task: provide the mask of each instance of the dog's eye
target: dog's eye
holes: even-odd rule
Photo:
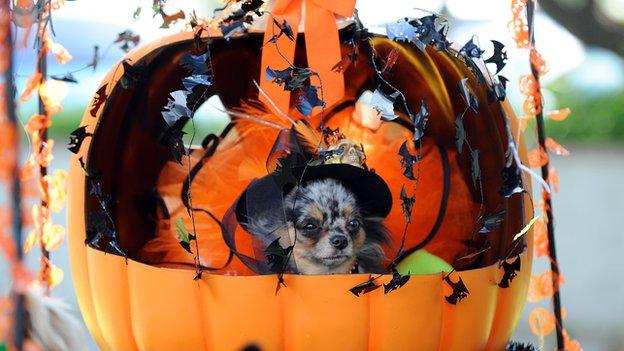
[[[303,227],[304,229],[309,230],[313,230],[317,228],[317,226],[315,224],[311,223],[306,223]]]
[[[349,228],[354,230],[359,229],[361,224],[359,220],[355,219],[354,219],[348,222],[348,224]]]

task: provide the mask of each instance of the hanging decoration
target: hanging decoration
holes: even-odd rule
[[[535,44],[534,23],[537,0],[511,0],[512,19],[508,26],[518,47],[528,50],[531,73],[520,78],[520,90],[524,97],[523,108],[525,116],[520,119],[519,130],[524,131],[529,120],[534,120],[537,131],[538,148],[529,151],[529,163],[532,168],[540,168],[543,180],[551,187],[541,191],[542,199],[540,206],[543,214],[534,224],[534,245],[537,256],[549,258],[551,270],[531,276],[527,300],[533,303],[552,298],[553,302],[553,313],[539,306],[532,310],[529,316],[529,322],[532,332],[537,335],[543,347],[544,337],[555,331],[558,350],[581,350],[580,342],[570,339],[563,325],[563,317],[560,295],[560,285],[564,282],[557,259],[556,253],[552,203],[551,199],[552,191],[558,191],[559,187],[557,170],[550,163],[550,154],[561,156],[569,156],[569,151],[550,137],[545,137],[544,115],[554,121],[564,121],[571,111],[567,108],[544,113],[542,109],[544,104],[542,97],[540,82],[540,77],[546,74],[549,69],[547,64],[537,49]]]
[[[41,253],[40,262],[39,279],[49,289],[59,284],[63,276],[63,272],[50,261],[50,251],[54,250],[64,241],[65,233],[65,227],[52,222],[52,214],[57,213],[63,209],[66,195],[66,182],[67,172],[63,170],[49,171],[49,167],[53,157],[54,140],[48,137],[48,130],[52,124],[52,115],[61,111],[61,101],[67,94],[66,83],[60,80],[48,79],[47,68],[48,54],[52,54],[60,65],[65,64],[72,58],[68,51],[60,44],[53,41],[51,31],[52,11],[59,8],[62,4],[46,1],[38,13],[34,24],[36,28],[35,44],[37,52],[37,63],[36,72],[29,77],[25,88],[20,97],[20,101],[27,102],[36,91],[38,98],[38,113],[31,116],[25,125],[31,144],[31,152],[21,172],[21,182],[36,182],[38,191],[37,198],[41,199],[40,203],[32,205],[31,215],[33,228],[27,236],[23,249],[26,253],[36,244],[40,247]]]

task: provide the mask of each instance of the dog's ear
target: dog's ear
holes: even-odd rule
[[[359,266],[363,272],[368,273],[385,273],[385,269],[383,265],[384,260],[385,256],[383,250],[379,244],[371,241],[367,241],[358,253],[356,259]]]
[[[367,217],[363,219],[363,228],[366,233],[366,240],[382,245],[392,246],[391,236],[388,230],[382,222],[383,218]]]

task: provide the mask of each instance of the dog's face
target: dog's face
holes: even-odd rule
[[[367,236],[364,219],[354,194],[338,182],[332,179],[325,179],[310,182],[304,186],[293,189],[285,198],[284,204],[287,221],[287,233],[280,233],[280,236],[288,236],[291,242],[295,242],[293,250],[293,259],[297,271],[302,274],[323,274],[350,273],[354,266],[357,258],[367,242]]]

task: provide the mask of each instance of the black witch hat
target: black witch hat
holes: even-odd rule
[[[267,160],[268,175],[251,182],[224,216],[221,224],[224,241],[238,258],[254,271],[261,274],[276,272],[274,260],[267,259],[267,250],[274,244],[271,237],[259,237],[250,228],[264,225],[277,227],[287,222],[284,213],[284,198],[295,186],[302,186],[311,181],[323,179],[335,179],[354,194],[365,216],[370,217],[385,218],[390,212],[392,205],[392,197],[389,187],[381,177],[367,167],[363,147],[350,141],[341,133],[327,129],[320,134],[302,120],[290,129],[285,129],[280,132]],[[253,257],[239,252],[236,246],[236,228],[239,225],[254,237]],[[263,232],[272,231],[264,227]]]
[[[312,128],[306,123],[301,121],[291,129],[283,131],[278,138],[268,159],[267,166],[269,170],[274,169],[269,174],[252,182],[241,195],[236,204],[236,218],[243,226],[250,214],[249,209],[253,208],[255,213],[261,212],[282,211],[282,198],[297,185],[302,186],[312,181],[324,179],[335,179],[353,193],[368,217],[386,218],[392,208],[392,195],[386,182],[377,174],[366,166],[366,158],[362,146],[351,141],[338,131],[325,130],[322,137],[317,137]]]

